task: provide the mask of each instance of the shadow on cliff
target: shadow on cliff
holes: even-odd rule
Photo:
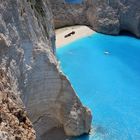
[[[139,39],[136,35],[129,31],[125,30],[122,30],[119,32],[119,36],[127,36]]]
[[[50,130],[45,133],[41,138],[41,140],[69,140],[69,137],[65,135],[64,130],[61,128],[54,128]]]
[[[86,134],[79,137],[70,137],[66,136],[63,129],[61,128],[54,128],[44,134],[41,138],[41,140],[89,140],[89,135],[86,135]]]

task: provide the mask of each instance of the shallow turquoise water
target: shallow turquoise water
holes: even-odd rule
[[[94,117],[93,120],[93,128],[89,136],[84,136],[74,139],[77,140],[140,140],[140,40],[131,37],[123,36],[119,36],[119,37],[104,35],[98,33],[93,35],[76,41],[68,45],[61,48],[57,49],[57,57],[61,62],[61,66],[63,71],[68,77],[77,93],[84,105],[88,106],[92,111]],[[108,55],[103,52],[109,52]]]

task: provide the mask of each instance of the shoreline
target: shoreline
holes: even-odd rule
[[[56,38],[56,48],[58,48],[68,44],[76,40],[84,37],[89,36],[95,33],[97,33],[91,29],[87,26],[81,25],[77,25],[75,26],[71,26],[58,29],[55,30]],[[68,37],[65,37],[66,36]]]

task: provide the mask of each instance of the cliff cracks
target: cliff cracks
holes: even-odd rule
[[[0,54],[0,139],[5,140],[20,140],[28,140],[26,139],[32,140],[36,139],[41,140],[46,139],[43,137],[46,132],[55,127],[59,127],[63,128],[66,134],[70,136],[77,136],[89,132],[92,118],[91,113],[87,108],[83,106],[76,94],[67,78],[60,72],[58,63],[55,57],[55,38],[53,22],[53,18],[51,12],[50,5],[49,1],[45,0],[1,0],[0,7]],[[28,116],[29,116],[31,122],[29,121]],[[34,135],[36,130],[36,136]],[[32,124],[33,122],[34,130]],[[26,110],[28,114],[27,116]]]

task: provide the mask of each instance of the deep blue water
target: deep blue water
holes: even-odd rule
[[[90,136],[84,136],[74,139],[77,140],[140,140],[140,40],[131,37],[125,36],[113,36],[103,35],[98,33],[93,35],[76,41],[68,45],[61,48],[57,49],[57,56],[61,64],[62,70],[68,77],[77,93],[84,105],[88,106],[92,110],[93,116],[92,130]],[[105,54],[104,52],[109,52],[109,54]]]
[[[75,4],[82,3],[83,0],[65,0],[66,2]]]

